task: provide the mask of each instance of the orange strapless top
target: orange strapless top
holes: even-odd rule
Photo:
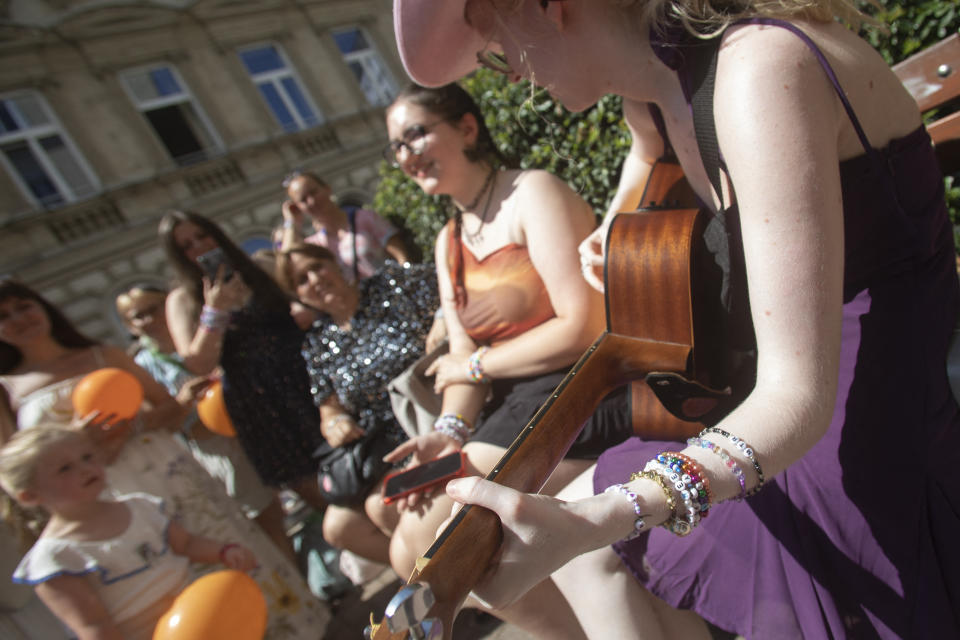
[[[457,305],[460,321],[472,339],[481,344],[491,344],[515,337],[555,316],[545,285],[531,261],[527,247],[513,243],[504,246],[479,261],[464,244],[455,229],[456,225],[451,225],[448,255],[448,268],[457,296]]]

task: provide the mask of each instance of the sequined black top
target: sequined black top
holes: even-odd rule
[[[369,433],[376,427],[386,427],[398,441],[406,437],[393,415],[387,388],[387,383],[424,354],[426,336],[432,324],[434,313],[439,305],[436,275],[433,265],[416,264],[404,266],[388,261],[383,268],[359,284],[359,302],[349,330],[342,330],[326,316],[320,318],[307,330],[302,352],[311,381],[311,392],[316,405],[320,407],[334,392],[343,407],[356,419],[360,427]]]

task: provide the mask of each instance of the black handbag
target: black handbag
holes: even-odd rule
[[[318,461],[318,485],[321,493],[332,505],[349,506],[360,504],[370,491],[392,466],[390,462],[385,462],[381,459],[397,445],[381,428],[356,440],[335,448],[325,443],[315,450],[314,455]]]

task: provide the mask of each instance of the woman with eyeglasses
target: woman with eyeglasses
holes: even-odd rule
[[[960,410],[950,391],[944,363],[960,306],[952,229],[944,202],[943,179],[915,102],[877,52],[856,35],[865,18],[848,0],[560,0],[394,0],[398,48],[408,73],[418,82],[442,86],[482,64],[545,87],[570,110],[584,110],[608,92],[622,96],[624,116],[634,139],[613,208],[631,209],[655,160],[671,147],[712,219],[706,240],[727,270],[716,320],[725,326],[725,345],[756,373],[743,402],[697,437],[684,442],[628,441],[607,452],[557,500],[520,494],[490,482],[468,479],[451,482],[446,489],[454,499],[494,509],[505,526],[498,568],[475,591],[481,598],[503,605],[558,568],[554,576],[590,637],[710,638],[709,624],[748,638],[895,638],[960,637],[960,472]],[[586,272],[602,264],[604,228],[581,246]]]
[[[334,253],[345,275],[351,281],[369,277],[390,258],[402,264],[411,260],[402,237],[396,228],[373,211],[361,208],[346,210],[334,201],[332,189],[323,179],[311,172],[295,171],[282,181],[289,198],[282,204],[283,230],[279,249],[284,250],[300,242],[322,246]],[[302,231],[304,219],[310,221],[315,233],[304,237]]]
[[[450,353],[439,358],[426,373],[435,376],[435,389],[443,394],[442,412],[433,432],[402,444],[387,458],[398,462],[411,453],[416,464],[462,448],[474,474],[487,474],[576,360],[604,329],[603,300],[581,279],[577,247],[596,226],[591,207],[559,179],[544,171],[510,169],[496,147],[477,104],[463,88],[453,84],[431,89],[412,85],[403,90],[386,112],[392,159],[426,194],[448,196],[453,215],[436,239],[435,252],[441,303],[449,337]],[[624,390],[608,397],[585,427],[544,490],[552,493],[585,469],[601,451],[625,439],[632,432]],[[401,517],[391,543],[391,562],[401,577],[409,574],[417,557],[429,547],[441,522],[450,514],[451,501],[445,496],[435,497],[425,505],[416,495],[401,505]],[[529,616],[530,603],[496,613],[541,637],[571,637],[572,615],[547,582],[528,599],[551,607],[551,616]]]

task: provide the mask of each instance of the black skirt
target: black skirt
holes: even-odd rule
[[[562,380],[567,371],[559,371],[532,377],[499,379],[492,381],[491,395],[478,418],[475,433],[471,438],[470,442],[482,442],[508,448]],[[607,395],[587,422],[566,457],[580,459],[596,459],[605,450],[622,442],[633,435],[629,403],[629,386],[624,386]]]

